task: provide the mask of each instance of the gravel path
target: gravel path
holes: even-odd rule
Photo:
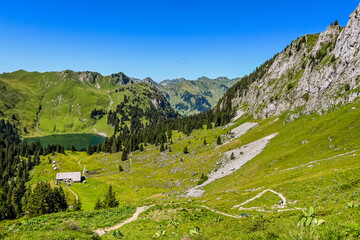
[[[72,190],[67,186],[67,188],[75,197],[77,201],[78,199],[78,195]]]
[[[115,230],[120,228],[124,225],[133,221],[137,220],[140,214],[143,212],[147,211],[147,210],[156,205],[149,205],[151,206],[147,206],[137,207],[137,208],[135,212],[131,217],[120,223],[110,227],[102,229],[98,229],[94,231],[98,236],[102,236],[103,235],[107,232]],[[237,216],[225,213],[211,208],[203,205],[202,205],[198,207],[200,207],[205,208],[213,212],[229,217],[238,219],[242,217],[241,216]],[[177,204],[179,203],[166,203],[168,204],[163,204],[163,206]]]
[[[82,159],[81,158],[78,162],[78,165],[83,166],[83,177],[84,175],[85,177],[86,169],[85,165],[82,165],[81,162]]]
[[[98,229],[94,231],[97,235],[101,236],[107,232],[110,231],[115,230],[120,228],[124,225],[133,221],[137,220],[139,215],[143,212],[147,210],[154,205],[150,205],[152,206],[147,206],[137,207],[136,211],[135,212],[131,217],[120,223],[111,227],[106,228],[102,229]]]
[[[238,205],[236,205],[232,208],[236,208],[240,207],[240,209],[245,209],[241,207],[241,206],[246,204],[256,199],[261,197],[264,193],[269,192],[269,191],[279,196],[283,201],[282,207],[285,207],[286,203],[286,199],[282,194],[275,191],[271,189],[268,189],[264,190],[258,194],[254,197],[250,199],[246,200],[246,201]]]
[[[223,154],[230,158],[231,154],[234,153],[235,159],[231,160],[223,165],[216,171],[208,175],[208,180],[202,184],[191,189],[190,188],[184,197],[200,197],[205,192],[201,188],[214,181],[221,178],[226,176],[241,168],[245,163],[249,161],[262,152],[271,139],[275,137],[278,134],[271,134],[271,135],[243,146],[237,149],[232,150]]]

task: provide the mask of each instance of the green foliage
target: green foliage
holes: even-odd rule
[[[195,227],[192,229],[190,229],[189,234],[192,236],[196,236],[201,234],[201,231],[199,227]]]
[[[128,153],[126,148],[124,148],[121,158],[122,161],[126,161],[128,158]]]
[[[287,86],[287,90],[289,91],[294,88],[294,84],[293,83],[289,83]]]
[[[81,199],[75,199],[75,201],[73,205],[73,210],[76,211],[81,211],[82,205],[81,201],[79,200]]]
[[[189,153],[188,148],[186,145],[183,150],[184,155],[185,154],[188,154]]]
[[[305,93],[302,97],[305,101],[309,101],[309,93]]]
[[[54,212],[65,211],[68,207],[63,189],[59,187],[52,189],[49,183],[39,182],[34,188],[29,197],[27,210],[29,211],[29,215],[33,217],[34,216],[38,216],[44,214],[52,213]]]
[[[94,210],[99,210],[104,208],[103,201],[102,203],[101,199],[97,199],[94,207]]]
[[[119,166],[119,172],[125,171],[124,170],[123,168],[120,164]]]
[[[315,227],[321,225],[325,223],[325,220],[321,219],[318,220],[314,211],[314,207],[310,207],[308,212],[304,210],[303,211],[302,215],[299,217],[297,226],[300,227]]]
[[[203,173],[202,173],[200,178],[198,182],[198,185],[200,185],[208,180],[208,176],[207,176]]]
[[[350,85],[348,83],[344,85],[344,89],[345,91],[349,91],[350,89]]]
[[[139,151],[142,152],[144,151],[144,148],[142,142],[139,147]]]
[[[105,198],[103,202],[103,207],[106,208],[114,208],[118,206],[119,204],[119,203],[116,199],[115,194],[112,189],[112,185],[111,187],[110,185],[107,193],[105,196]]]
[[[166,232],[165,231],[160,229],[161,230],[156,231],[153,237],[155,238],[159,238],[165,236]]]
[[[112,235],[114,237],[120,239],[124,237],[124,234],[119,230],[115,230]]]
[[[160,150],[159,148],[160,152],[161,152],[165,151],[164,144],[165,143],[161,143],[160,146]]]
[[[203,141],[203,145],[207,145],[207,142],[205,138]]]
[[[221,145],[222,143],[220,135],[219,137],[218,135],[217,139],[216,143],[217,141],[217,145]]]

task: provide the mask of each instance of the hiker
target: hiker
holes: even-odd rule
[[[283,205],[284,203],[283,199],[281,199],[279,203],[279,205]]]

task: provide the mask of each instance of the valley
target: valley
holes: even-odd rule
[[[143,80],[130,78],[122,72],[105,76],[95,72],[77,72],[69,70],[58,72],[29,72],[21,70],[0,75],[0,239],[205,239],[359,239],[360,235],[360,31],[360,6],[351,14],[348,24],[342,28],[336,20],[321,34],[309,34],[298,38],[251,73],[240,78],[229,79],[224,77],[213,79],[202,77],[194,81],[182,79],[167,80],[157,83],[148,77]]]

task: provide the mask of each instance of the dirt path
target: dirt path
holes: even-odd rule
[[[85,165],[82,165],[81,162],[82,159],[81,158],[78,162],[78,165],[83,166],[83,177],[84,175],[85,177],[86,169]]]
[[[263,212],[270,212],[260,207],[256,207],[244,208],[242,206],[254,200],[259,198],[264,194],[267,192],[271,192],[279,196],[283,202],[281,205],[277,205],[275,202],[274,207],[279,209],[276,210],[279,212],[297,210],[302,210],[302,208],[285,208],[286,206],[287,201],[283,194],[277,192],[271,189],[266,189],[261,192],[254,197],[250,199],[249,199],[242,203],[238,205],[233,206],[232,209],[237,208],[240,210],[253,210]]]
[[[235,205],[232,209],[240,207],[241,209],[245,209],[240,206],[244,205],[256,199],[261,197],[261,196],[267,192],[269,192],[269,191],[277,195],[281,198],[283,202],[282,207],[283,209],[286,205],[286,199],[282,194],[275,191],[271,189],[268,189],[264,190],[258,194],[254,197],[250,199],[249,199],[242,203],[238,205]]]
[[[98,229],[94,231],[98,236],[102,236],[103,235],[107,232],[115,230],[120,228],[124,225],[133,221],[137,220],[139,215],[143,212],[147,211],[147,210],[156,205],[149,205],[151,206],[147,206],[137,207],[137,208],[135,212],[131,217],[120,223],[111,227]],[[219,211],[203,205],[202,205],[198,207],[201,207],[207,209],[210,211],[229,217],[238,219],[242,217],[240,216],[236,216]],[[169,205],[180,204],[178,203],[166,203],[168,204],[163,204],[163,206]]]
[[[72,190],[67,186],[67,188],[75,197],[77,201],[78,199],[78,195]]]
[[[279,173],[286,171],[292,170],[307,166],[312,165],[312,164],[324,161],[326,161],[336,158],[347,155],[351,154],[357,151],[354,150],[349,152],[348,152],[324,159],[318,160],[313,161],[299,166],[286,169],[280,170]],[[354,156],[356,156],[356,154],[351,155]],[[276,174],[276,173],[277,172],[273,173]]]
[[[152,206],[147,206],[137,207],[136,211],[135,212],[131,217],[120,223],[111,227],[106,228],[102,229],[99,229],[95,230],[95,233],[100,236],[101,236],[107,232],[110,231],[115,230],[120,228],[124,225],[133,221],[137,220],[139,215],[143,212],[147,210],[154,205],[150,205]]]
[[[110,101],[109,104],[108,111],[110,111],[111,107],[113,104],[113,102],[111,98],[110,94],[110,92],[108,96]]]
[[[140,214],[146,211],[155,205],[149,205],[151,206],[147,206],[137,207],[137,208],[134,214],[129,218],[120,223],[110,227],[98,229],[94,231],[97,235],[101,236],[105,234],[107,232],[115,230],[120,228],[126,224],[137,220]],[[240,207],[239,210],[255,210],[259,211],[268,212],[257,207],[247,208],[242,208],[241,206],[256,199],[260,197],[265,193],[269,191],[273,193],[278,195],[283,201],[283,208],[285,207],[286,203],[286,199],[282,194],[275,191],[271,189],[266,189],[254,197],[250,199],[239,205],[234,206],[232,209],[239,207]],[[233,215],[219,211],[204,205],[201,205],[197,207],[201,207],[213,212],[224,216],[233,218],[238,219],[242,218],[242,216]],[[280,209],[277,211],[280,211],[300,210],[302,208],[293,208],[289,209]],[[162,206],[180,204],[182,203],[165,203],[167,204],[162,204]]]

